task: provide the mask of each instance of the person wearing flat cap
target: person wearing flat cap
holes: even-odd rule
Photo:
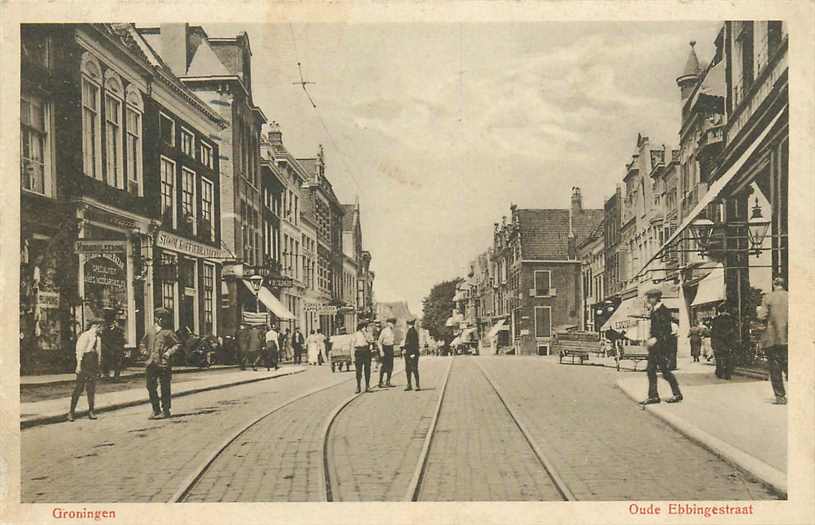
[[[657,288],[652,288],[645,293],[650,310],[650,337],[647,341],[648,353],[647,366],[648,386],[648,398],[641,402],[642,405],[659,403],[661,400],[658,393],[657,382],[657,371],[661,372],[663,377],[670,385],[672,392],[672,397],[665,401],[671,403],[682,401],[683,397],[676,379],[670,368],[669,364],[672,347],[672,318],[669,310],[662,302],[662,291]]]
[[[763,335],[761,343],[765,349],[768,360],[772,387],[775,397],[775,404],[783,405],[787,404],[787,396],[782,376],[788,374],[788,293],[785,287],[785,280],[779,276],[773,280],[773,290],[764,296],[759,312],[758,319],[766,321],[766,329]]]
[[[412,379],[415,379],[416,387],[417,391],[421,390],[419,380],[419,342],[418,333],[415,328],[415,320],[412,319],[407,321],[408,327],[402,346],[404,350],[405,368],[407,379],[407,386],[404,390],[408,391],[413,390],[412,385]]]
[[[145,367],[146,386],[152,408],[152,414],[149,419],[171,418],[171,383],[172,371],[171,362],[172,356],[180,349],[180,343],[175,333],[172,329],[172,313],[164,307],[155,310],[155,324],[147,329],[141,344],[142,352],[147,355]],[[160,399],[158,393],[159,383],[160,385]]]

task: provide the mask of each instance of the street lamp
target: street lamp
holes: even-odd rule
[[[698,245],[700,255],[704,255],[708,248],[715,224],[711,220],[704,218],[694,220],[690,227],[691,233]]]
[[[263,277],[257,274],[250,277],[249,276],[249,280],[256,297],[256,312],[259,312],[259,292],[261,288],[263,280]]]
[[[755,203],[752,209],[752,213],[748,223],[748,233],[750,242],[754,255],[759,256],[761,251],[761,247],[766,236],[771,222],[769,218],[763,218],[762,210],[758,203],[758,198],[756,198]]]

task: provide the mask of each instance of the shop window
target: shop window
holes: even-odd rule
[[[143,162],[142,158],[143,152],[142,140],[143,104],[140,92],[131,85],[126,89],[126,117],[125,121],[126,131],[126,165],[127,191],[135,195],[143,196]]]
[[[122,124],[123,90],[121,81],[116,74],[109,70],[105,74],[105,130],[106,176],[107,184],[112,187],[125,190],[123,171],[122,138]]]
[[[21,187],[25,190],[42,195],[53,196],[50,156],[50,147],[49,140],[51,135],[50,118],[49,112],[42,98],[23,93],[21,100]]]
[[[161,210],[162,224],[166,227],[171,228],[175,228],[176,224],[176,210],[175,187],[175,163],[165,157],[161,157]]]
[[[175,121],[170,117],[164,113],[160,113],[160,135],[162,142],[168,146],[175,147]]]
[[[195,156],[194,155],[194,134],[187,130],[183,128],[181,130],[181,148],[183,153],[191,157]]]
[[[89,53],[85,53],[82,58],[82,137],[83,159],[83,170],[85,175],[102,181],[101,152],[101,136],[100,131],[101,123],[100,99],[102,74],[100,65]]]
[[[214,317],[215,305],[214,284],[215,280],[215,270],[214,266],[205,263],[203,266],[203,285],[204,307],[204,334],[215,334],[215,321]]]

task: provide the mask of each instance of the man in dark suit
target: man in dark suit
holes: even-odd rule
[[[646,291],[646,297],[651,310],[650,319],[650,337],[647,341],[648,350],[647,371],[649,385],[648,398],[641,402],[642,405],[653,404],[660,402],[657,386],[657,370],[661,372],[663,377],[670,385],[672,392],[672,397],[665,402],[671,403],[680,402],[683,398],[677,380],[671,371],[669,364],[672,348],[672,321],[670,310],[661,302],[662,294],[660,289],[654,288]]]
[[[172,325],[171,312],[164,308],[158,308],[155,312],[155,325],[147,329],[141,344],[143,353],[147,355],[145,372],[146,386],[152,407],[152,414],[149,419],[171,418],[171,398],[172,356],[180,349],[180,343],[174,331],[170,329]],[[160,383],[160,401],[157,389]]]
[[[711,330],[711,344],[714,354],[716,366],[715,371],[716,378],[730,380],[732,374],[734,346],[738,340],[738,329],[736,319],[732,316],[728,310],[727,303],[723,301],[718,307],[718,313],[712,321]]]
[[[415,378],[416,390],[420,391],[419,372],[418,366],[419,362],[419,341],[418,334],[415,328],[415,320],[408,320],[408,328],[403,345],[407,383],[406,391],[413,390],[412,385],[412,378]]]

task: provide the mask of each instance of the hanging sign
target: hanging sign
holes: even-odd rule
[[[337,307],[335,306],[324,304],[305,304],[304,307],[305,312],[311,313],[324,314],[328,314],[333,315],[337,313]]]

